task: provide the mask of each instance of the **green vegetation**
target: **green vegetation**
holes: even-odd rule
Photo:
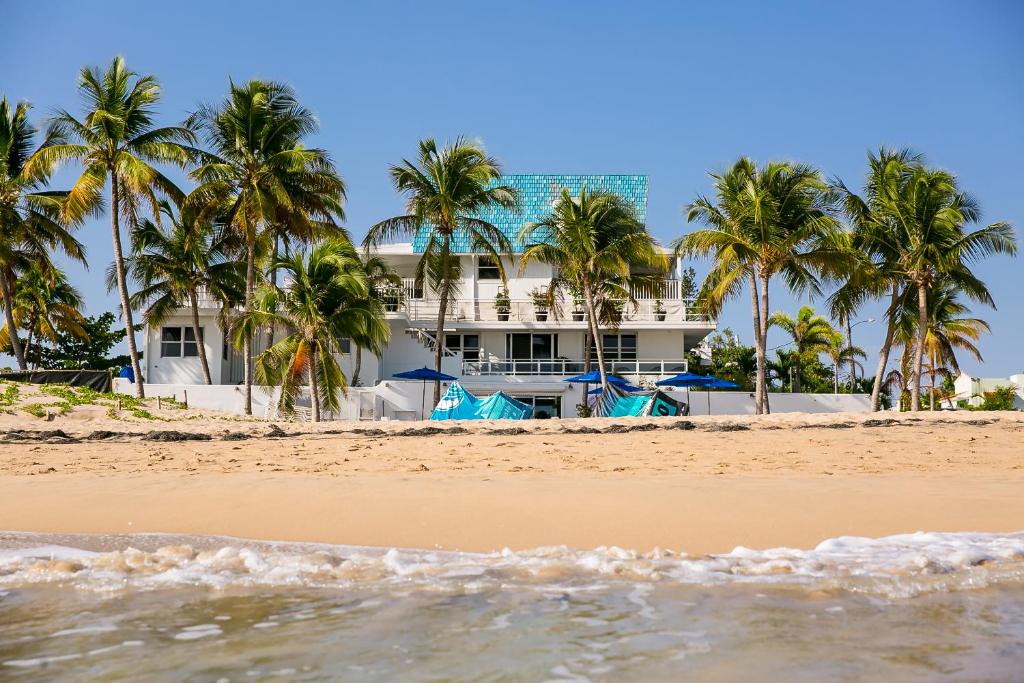
[[[81,321],[81,328],[85,333],[85,337],[58,330],[54,343],[50,346],[42,346],[39,356],[41,369],[114,369],[122,367],[130,363],[130,358],[126,355],[111,356],[110,352],[124,337],[124,330],[113,328],[117,317],[111,312],[106,312],[98,316],[88,316]]]

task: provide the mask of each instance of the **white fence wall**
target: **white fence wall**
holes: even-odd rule
[[[772,413],[804,412],[809,413],[866,412],[870,411],[870,396],[866,394],[818,394],[796,393],[769,393],[769,405]],[[690,415],[708,415],[710,399],[710,415],[737,415],[756,414],[753,394],[746,392],[706,392],[698,390],[687,391],[683,389],[669,391],[672,398],[690,402]]]

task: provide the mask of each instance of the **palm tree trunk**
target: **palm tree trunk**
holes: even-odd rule
[[[357,344],[355,344],[353,374],[351,383],[354,388],[360,386],[360,378],[359,378],[361,367],[361,347]]]
[[[881,389],[883,378],[890,354],[896,326],[896,312],[899,296],[899,291],[896,285],[893,285],[891,296],[891,303],[886,313],[887,324],[886,335],[882,346],[879,352],[879,361],[873,384],[871,398],[871,412],[879,411]]]
[[[850,390],[851,396],[856,390],[856,370],[857,362],[851,351],[851,355],[849,360],[850,372]],[[852,327],[848,316],[844,316],[847,349],[852,349]],[[838,373],[838,366],[837,368],[837,375]]]
[[[445,256],[445,275],[440,283],[441,289],[439,293],[439,308],[436,328],[435,345],[435,372],[441,372],[442,361],[444,346],[444,327],[448,302],[449,290],[449,281],[447,275],[447,259]],[[440,381],[434,381],[433,400],[432,405],[436,406],[440,399]]]
[[[320,406],[317,377],[317,367],[316,344],[310,344],[310,367],[309,371],[310,375],[311,408],[312,422],[320,422]]]
[[[749,276],[749,284],[751,296],[752,316],[754,331],[756,364],[755,395],[755,412],[760,415],[763,411],[763,401],[762,388],[764,383],[765,369],[765,359],[762,353],[761,338],[761,316],[758,298],[758,286],[756,276],[752,271]]]
[[[110,169],[111,173],[111,222],[116,278],[125,326],[127,344],[135,382],[136,398],[144,398],[144,378],[142,374],[135,339],[135,332],[126,281],[125,270],[119,224],[120,189],[118,176],[114,169]]]
[[[926,286],[922,283],[917,285],[919,325],[917,337],[911,386],[911,411],[916,412],[920,410],[920,396],[923,360],[923,354],[928,325],[927,292]]]
[[[839,384],[839,366],[840,364],[838,360],[834,363],[834,394],[838,394]]]
[[[935,411],[935,382],[937,367],[936,365],[937,361],[935,354],[931,352],[930,357],[931,366],[930,369],[930,410]]]
[[[769,277],[766,273],[761,276],[760,289],[760,298],[761,328],[759,343],[759,353],[761,358],[762,368],[760,380],[762,384],[762,401],[763,405],[762,414],[770,414],[770,407],[767,389],[766,362],[766,355],[767,351],[766,344],[768,328],[769,312]]]
[[[266,348],[268,349],[272,347],[274,343],[274,326],[270,325],[268,329],[266,337],[267,341]],[[276,263],[278,257],[279,247],[279,239],[277,235],[275,235],[272,257]],[[271,282],[275,287],[277,284],[277,268],[272,266],[270,272]]]
[[[35,318],[31,317],[29,323],[28,332],[26,340],[25,350],[27,361],[31,363],[33,366],[37,364],[33,359],[32,351],[34,338]],[[30,368],[35,370],[35,367]]]
[[[244,411],[246,415],[252,415],[252,395],[253,361],[252,345],[253,337],[251,330],[245,333],[243,344],[243,364],[245,391]],[[252,310],[255,279],[255,243],[254,239],[247,239],[247,258],[245,304],[245,308],[248,313]]]
[[[204,380],[207,385],[212,385],[212,382],[205,345],[203,328],[201,327],[199,318],[198,299],[195,289],[189,290],[190,303],[194,336],[197,343],[197,347],[202,369]]]
[[[597,314],[593,294],[588,287],[586,293],[586,298],[587,314],[596,352],[602,392],[602,397],[606,396],[608,385],[602,346],[601,340],[598,333],[597,320]]]
[[[6,273],[0,273],[0,290],[5,311],[5,316],[8,334],[15,358],[18,364],[19,370],[24,371],[28,369],[23,348],[21,344],[13,314],[13,294],[11,290],[11,284]]]

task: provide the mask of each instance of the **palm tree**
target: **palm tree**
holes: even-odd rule
[[[834,331],[829,337],[827,345],[820,350],[829,357],[833,365],[833,373],[834,393],[839,394],[839,382],[840,368],[843,363],[849,363],[853,370],[859,365],[858,359],[866,359],[866,354],[862,349],[849,343],[848,338],[838,331]]]
[[[782,312],[777,312],[771,316],[768,322],[769,326],[779,327],[791,337],[795,352],[794,365],[793,391],[799,393],[801,386],[801,360],[813,354],[814,356],[827,350],[836,331],[825,317],[816,314],[813,308],[809,306],[801,306],[795,319]]]
[[[851,256],[838,222],[830,213],[830,195],[820,173],[810,166],[785,162],[770,162],[759,168],[751,159],[741,158],[723,174],[711,174],[716,192],[715,201],[701,195],[687,207],[687,221],[700,220],[706,227],[684,236],[674,243],[676,255],[713,256],[715,263],[705,279],[699,296],[706,312],[717,316],[725,302],[739,295],[745,285],[749,288],[758,365],[756,388],[757,413],[769,413],[766,365],[768,323],[771,317],[769,305],[769,286],[772,278],[780,276],[791,291],[813,295],[820,293],[819,276],[836,276],[847,269]]]
[[[518,196],[514,188],[500,184],[501,168],[497,160],[487,155],[481,144],[459,138],[439,149],[434,139],[420,140],[417,162],[406,159],[389,169],[396,191],[406,196],[406,213],[380,222],[369,228],[363,247],[371,248],[399,237],[413,238],[424,231],[427,243],[417,266],[416,277],[425,279],[438,297],[439,305],[434,344],[435,370],[440,372],[443,352],[443,329],[450,298],[456,293],[461,275],[460,258],[452,252],[453,237],[464,235],[468,238],[471,248],[494,259],[504,282],[501,254],[511,255],[512,245],[499,228],[477,217],[479,213],[491,207],[518,209]],[[434,404],[440,400],[440,382],[434,382]]]
[[[622,301],[636,306],[632,287],[639,284],[659,285],[667,263],[653,239],[627,202],[616,194],[602,191],[588,192],[584,185],[577,199],[564,187],[550,214],[539,222],[526,224],[519,235],[524,248],[520,264],[522,272],[532,260],[551,265],[555,273],[546,292],[550,303],[559,293],[568,292],[583,299],[590,334],[596,350],[602,390],[607,389],[607,375],[599,330],[601,322],[610,318],[616,323],[621,319]],[[656,273],[633,274],[632,267],[652,267]]]
[[[982,334],[990,332],[989,324],[981,319],[967,316],[969,308],[959,300],[957,289],[950,282],[938,282],[929,293],[928,323],[924,338],[923,352],[918,353],[921,336],[918,330],[919,320],[913,300],[908,300],[902,312],[898,339],[912,352],[915,359],[919,356],[928,358],[930,409],[935,410],[935,380],[938,375],[951,375],[960,371],[957,351],[965,352],[978,362],[984,361],[977,344]]]
[[[217,105],[205,105],[190,117],[188,123],[203,133],[211,152],[192,175],[200,184],[190,195],[189,203],[202,214],[225,214],[227,223],[246,248],[245,310],[252,310],[257,280],[256,264],[259,245],[284,231],[302,241],[343,236],[335,221],[343,218],[344,183],[326,150],[304,147],[303,140],[319,130],[314,113],[300,105],[293,90],[287,85],[267,81],[253,80],[239,86],[231,82],[228,97]],[[252,413],[253,350],[251,333],[242,338],[245,385],[245,413]]]
[[[0,101],[0,290],[9,342],[20,370],[26,370],[28,366],[13,314],[15,282],[34,264],[48,263],[52,253],[59,250],[75,260],[85,263],[84,249],[60,220],[61,203],[67,192],[45,191],[52,168],[38,163],[30,170],[29,163],[35,153],[34,140],[37,131],[28,120],[30,105],[24,102],[16,104],[13,110],[4,96]],[[56,141],[49,137],[43,145]]]
[[[12,328],[6,324],[0,331],[0,348],[6,346],[13,337],[12,330],[23,329],[27,332],[24,351],[27,362],[37,368],[42,360],[42,344],[46,342],[57,343],[60,333],[68,334],[87,341],[89,336],[84,326],[86,321],[81,312],[84,302],[80,292],[72,286],[63,272],[48,263],[30,265],[16,280],[11,311],[14,324]]]
[[[258,290],[255,305],[244,314],[235,332],[244,335],[247,328],[275,325],[288,330],[287,336],[262,353],[257,360],[256,375],[260,382],[281,387],[280,408],[290,413],[305,380],[309,381],[313,421],[320,421],[322,407],[335,412],[339,407],[339,394],[345,391],[346,379],[335,356],[342,338],[370,338],[378,347],[387,343],[390,329],[385,319],[382,304],[369,296],[369,285],[361,265],[349,244],[340,239],[315,244],[307,255],[296,251],[286,258],[276,260],[273,265],[285,272],[287,284],[282,288],[266,283]]]
[[[1016,243],[1011,225],[1001,221],[970,232],[966,226],[981,219],[977,201],[960,189],[955,177],[947,172],[925,167],[921,158],[906,151],[892,152],[883,149],[877,157],[869,156],[870,171],[864,200],[846,190],[846,205],[861,233],[860,242],[867,253],[879,255],[881,280],[890,286],[892,301],[888,314],[892,331],[901,295],[915,299],[918,320],[916,349],[923,351],[927,332],[929,291],[941,280],[947,280],[975,301],[993,305],[992,299],[984,284],[971,271],[970,266],[984,256],[1016,253]],[[910,371],[911,410],[919,411],[922,357],[919,353],[912,360]],[[884,366],[880,357],[880,376]],[[893,342],[889,336],[886,347]]]
[[[216,227],[211,222],[200,220],[195,211],[187,207],[176,215],[170,202],[162,201],[159,206],[163,219],[160,223],[147,219],[141,221],[133,232],[133,255],[126,262],[127,269],[141,289],[130,298],[133,307],[146,306],[145,321],[150,327],[157,327],[171,314],[187,305],[191,309],[193,330],[197,344],[204,380],[208,385],[213,384],[204,341],[204,332],[199,320],[199,292],[204,291],[227,306],[241,298],[242,282],[240,264],[229,255],[223,230]],[[107,274],[108,288],[114,284],[115,272],[112,267]]]
[[[355,252],[354,247],[352,256],[358,260],[366,280],[368,291],[367,298],[383,305],[386,300],[402,287],[402,281],[396,270],[386,261],[381,257],[367,253]],[[352,338],[354,359],[351,382],[351,386],[361,386],[360,377],[362,354],[364,348],[379,357],[383,353],[383,348],[377,339],[370,335],[360,335]]]
[[[66,221],[77,220],[99,206],[103,190],[109,177],[111,225],[116,282],[120,298],[130,359],[135,378],[136,395],[143,398],[144,390],[127,283],[119,221],[122,216],[132,225],[138,221],[140,203],[147,203],[156,213],[157,193],[179,200],[182,192],[151,164],[164,163],[184,168],[195,156],[193,132],[186,126],[154,127],[154,107],[160,98],[160,85],[152,75],[140,76],[127,68],[123,59],[118,55],[104,72],[96,67],[86,67],[80,72],[78,87],[86,111],[81,121],[62,109],[51,122],[51,133],[60,140],[43,147],[36,156],[40,168],[73,159],[81,161],[85,169],[68,194],[63,212]]]

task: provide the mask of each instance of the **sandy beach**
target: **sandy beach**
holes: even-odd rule
[[[657,547],[695,553],[727,552],[735,547],[812,547],[823,539],[845,535],[878,536],[922,530],[1006,532],[1024,530],[1024,449],[1021,444],[1024,420],[1012,413],[923,414],[918,417],[861,414],[738,416],[683,420],[571,420],[510,423],[270,424],[201,416],[170,422],[112,420],[86,408],[49,422],[0,415],[0,529],[36,532],[221,534],[246,538],[479,551],[557,545],[585,548],[614,545],[644,551]]]

